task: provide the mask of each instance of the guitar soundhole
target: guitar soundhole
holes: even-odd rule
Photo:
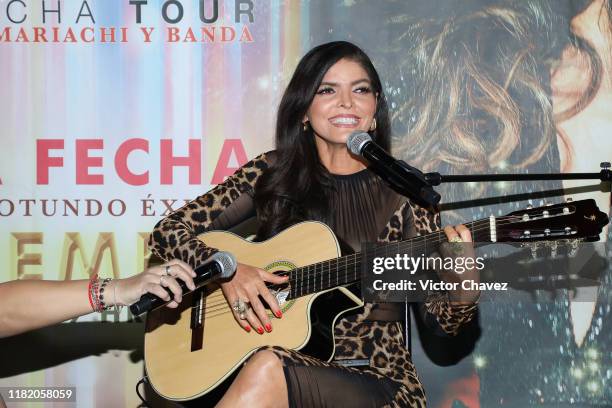
[[[285,285],[281,286],[274,286],[276,287],[270,289],[272,293],[276,299],[280,307],[283,308],[286,303],[290,293],[290,286],[288,285]]]
[[[270,285],[269,288],[273,295],[276,299],[283,313],[285,313],[294,304],[295,300],[288,300],[291,292],[291,288],[289,284],[283,285]],[[289,272],[297,267],[293,262],[286,260],[277,260],[261,269],[263,269],[276,275],[285,276],[289,274]],[[268,312],[272,317],[272,312]]]
[[[289,300],[291,289],[289,283],[284,285],[274,285],[269,287],[270,291],[276,299],[279,305],[282,312],[285,313],[294,304],[295,300]],[[276,275],[286,275],[286,272],[277,272]],[[269,314],[272,315],[271,311],[268,311]]]

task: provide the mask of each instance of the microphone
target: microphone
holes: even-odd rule
[[[218,279],[227,279],[233,276],[237,267],[237,262],[234,256],[227,252],[220,251],[214,254],[204,263],[196,268],[194,271],[197,275],[193,279],[196,288]],[[130,311],[136,316],[155,309],[171,301],[166,301],[151,293],[146,293],[135,303],[130,306]],[[177,280],[184,294],[190,292],[185,283],[181,280]],[[172,298],[173,292],[165,286],[164,288]]]
[[[404,195],[415,197],[430,206],[435,206],[440,200],[441,196],[434,190],[421,171],[409,165],[401,160],[397,160],[374,142],[368,133],[361,131],[351,133],[347,140],[347,147],[354,155],[363,157],[369,162],[373,171],[375,172],[393,188]]]

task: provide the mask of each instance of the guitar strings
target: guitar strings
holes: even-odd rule
[[[309,270],[303,272],[303,267],[290,271],[290,274],[295,274],[297,270],[302,270],[302,278],[298,280],[297,278],[288,280],[290,284],[292,282],[296,283],[299,281],[301,285],[301,294],[293,297],[296,298],[304,295],[304,289],[308,292],[307,294],[312,293],[312,289],[316,290],[316,277],[324,273],[332,274],[326,271],[316,272],[316,266],[323,268],[324,263],[330,264],[344,258],[346,260],[342,274],[336,273],[337,278],[332,279],[328,275],[328,284],[325,289],[337,286],[341,282],[343,284],[350,283],[345,280],[350,274],[356,275],[356,269],[350,271],[347,267],[360,265],[360,253],[347,256],[328,260],[308,266],[308,270],[311,266],[315,271],[315,273],[309,273]],[[228,309],[227,303],[220,292],[216,297],[216,292],[208,296],[208,299],[218,298],[222,299],[221,302],[210,304],[205,309],[212,313],[220,309],[215,307],[222,306],[222,309]],[[409,240],[393,243],[386,243],[384,248],[377,248],[377,252],[385,251],[391,246],[398,245],[398,249],[406,244],[412,243],[414,247],[422,247],[426,246],[427,242],[423,243],[415,244]],[[475,236],[478,232],[482,232],[485,228],[477,228],[472,230]],[[435,234],[429,234],[423,238],[427,241],[435,242],[438,239],[431,239],[425,238]],[[294,283],[289,290],[297,292],[297,287]],[[563,233],[563,230],[555,230],[550,233],[557,232]],[[311,277],[313,281],[312,286],[309,282]],[[304,280],[304,274],[309,275]],[[348,258],[353,258],[350,262]],[[320,289],[323,290],[322,284]],[[337,269],[340,266],[336,265]]]
[[[297,286],[291,285],[290,293],[299,292],[294,294],[293,299],[316,292],[316,277],[324,273],[328,273],[328,284],[324,286],[320,285],[321,290],[328,289],[345,284],[351,283],[358,280],[361,275],[361,271],[360,264],[361,260],[359,254],[346,256],[347,260],[343,268],[343,272],[336,272],[335,277],[331,278],[331,272],[318,272],[309,275],[314,279],[312,283],[301,284],[299,291]],[[219,298],[220,302],[205,306],[205,310],[211,314],[206,317],[214,317],[218,315],[213,313],[224,310],[221,314],[232,313],[222,293],[215,296],[217,291],[215,293],[211,294],[207,299]],[[315,265],[320,265],[325,262],[332,262],[340,258],[324,261]],[[347,280],[351,275],[358,278],[351,281]],[[278,287],[280,290],[283,286],[271,285],[269,288]],[[289,283],[298,281],[298,279],[290,279]],[[356,268],[353,271],[348,268],[352,266]],[[303,283],[305,280],[303,277],[299,280]],[[351,262],[348,259],[349,257],[354,258]],[[289,272],[296,272],[294,270]]]
[[[294,275],[301,270],[303,274],[308,274],[308,277],[312,277],[314,278],[326,272],[324,271],[316,272],[317,267],[322,267],[324,263],[337,262],[342,259],[346,260],[344,267],[353,266],[360,263],[357,259],[362,255],[359,253],[357,254],[353,254],[342,257],[329,259],[313,264],[296,268],[288,272]],[[414,249],[418,250],[420,246],[426,247],[427,243],[439,242],[439,237],[429,238],[433,235],[439,235],[437,231],[422,237],[415,237],[429,242],[420,243],[416,244],[412,243]],[[396,245],[402,245],[411,243],[410,240],[398,241],[400,242],[383,243],[384,247],[379,247],[374,249],[375,254],[376,253],[387,251],[387,248]],[[472,231],[474,232],[478,232],[487,228],[477,228]],[[295,278],[290,278],[289,282],[296,282],[299,280]],[[316,269],[314,273],[309,272],[310,268]],[[303,276],[301,280],[307,280]],[[353,258],[350,262],[349,258]],[[214,306],[212,305],[208,307]]]
[[[289,271],[289,275],[296,275],[298,270],[302,270],[302,277],[299,281],[297,278],[289,278],[290,293],[297,289],[297,283],[300,282],[301,293],[305,290],[311,294],[311,289],[316,291],[316,278],[325,273],[332,274],[323,270],[316,272],[318,265],[322,269],[324,263],[328,263],[330,267],[332,262],[336,262],[336,268],[338,268],[341,259],[345,259],[344,271],[341,273],[336,272],[337,278],[332,279],[328,275],[328,283],[324,289],[328,289],[338,285],[341,282],[346,283],[347,278],[351,275],[356,275],[356,268],[361,262],[361,254],[354,254],[343,257],[335,258]],[[385,243],[383,247],[373,249],[374,254],[379,254],[388,251],[389,247],[397,245],[398,251],[409,246],[414,250],[425,249],[428,244],[445,242],[447,239],[440,239],[446,234],[442,230],[420,237],[416,237],[395,243]],[[207,317],[212,317],[231,312],[228,304],[220,290],[216,290],[207,296],[207,300],[213,301],[218,299],[222,301],[206,305],[203,309],[208,313]],[[471,232],[475,239],[479,232],[487,230],[489,226],[489,220],[484,219],[472,223]],[[522,220],[522,216],[506,216],[496,218],[496,225],[501,226],[513,223],[513,220]],[[311,266],[315,273],[309,273]],[[352,272],[348,267],[356,267]],[[214,313],[219,311],[224,311],[218,315]],[[323,282],[321,282],[321,290],[323,290]],[[421,241],[417,243],[412,242],[416,240]],[[307,274],[306,279],[304,279],[304,274]],[[479,227],[478,224],[486,224]],[[309,283],[312,277],[312,285]],[[270,288],[276,286],[271,284]],[[557,232],[564,232],[562,229]],[[303,295],[292,297],[297,298]],[[349,261],[349,257],[354,259]],[[503,233],[500,237],[504,237]],[[307,268],[306,272],[303,268]]]

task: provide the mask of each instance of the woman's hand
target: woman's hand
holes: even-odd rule
[[[150,268],[141,273],[126,279],[117,279],[109,283],[106,299],[115,303],[123,306],[132,304],[139,300],[141,296],[147,293],[151,293],[166,301],[170,301],[172,299],[163,287],[169,288],[173,294],[173,300],[166,305],[170,308],[176,308],[182,299],[182,291],[178,283],[178,279],[182,280],[190,290],[195,290],[195,285],[193,279],[196,275],[192,268],[187,264],[179,260],[172,260],[164,264]]]
[[[264,334],[264,326],[266,331],[271,332],[272,328],[271,323],[265,308],[260,299],[262,297],[277,318],[281,318],[282,314],[277,301],[265,284],[267,282],[274,284],[283,284],[288,281],[288,277],[284,276],[278,276],[255,267],[238,263],[236,271],[232,279],[220,285],[223,293],[233,313],[236,320],[241,327],[249,333],[251,327],[260,334]],[[241,314],[237,307],[245,303],[245,311]]]
[[[456,270],[448,271],[441,277],[443,281],[458,283],[457,290],[449,291],[450,299],[455,302],[464,303],[470,303],[474,302],[480,297],[480,290],[466,290],[462,288],[461,283],[466,280],[475,282],[477,285],[479,282],[479,271],[474,267],[469,268],[465,267],[465,260],[471,258],[473,266],[476,258],[472,242],[472,237],[469,229],[464,225],[461,224],[456,226],[448,226],[444,227],[444,231],[450,244],[455,244],[459,248],[451,248],[449,252],[453,252],[455,258],[464,257],[462,265],[465,270],[460,273]],[[456,262],[455,265],[460,265]]]

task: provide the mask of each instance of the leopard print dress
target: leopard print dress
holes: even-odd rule
[[[405,344],[402,326],[402,314],[397,312],[399,306],[403,311],[403,304],[366,304],[361,311],[338,321],[334,330],[336,345],[334,359],[330,362],[322,361],[299,352],[278,347],[262,348],[274,352],[283,363],[289,394],[289,406],[361,406],[424,407],[426,403],[425,394]],[[171,214],[159,222],[152,233],[149,244],[152,251],[163,259],[178,258],[195,267],[213,254],[217,250],[206,246],[196,238],[199,234],[216,229],[228,229],[256,215],[253,202],[254,188],[259,176],[267,169],[271,154],[267,153],[259,156],[247,163],[224,182]],[[440,228],[439,214],[430,212],[393,192],[367,169],[354,175],[334,177],[338,191],[348,193],[331,201],[335,225],[331,225],[342,244],[358,251],[360,243],[369,241],[392,242],[435,231]],[[476,305],[455,305],[450,303],[446,293],[432,293],[419,309],[438,325],[435,329],[448,335],[454,335],[475,316]],[[355,360],[370,361],[366,367],[349,367],[342,363]],[[362,217],[356,217],[355,212],[365,210]]]

